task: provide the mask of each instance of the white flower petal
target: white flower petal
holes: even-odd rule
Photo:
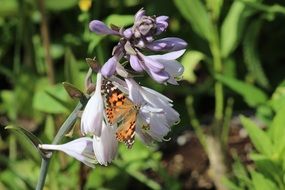
[[[154,55],[148,56],[148,57],[158,60],[158,59],[169,60],[173,60],[177,59],[183,55],[185,53],[186,49],[182,49],[184,50],[175,51],[168,53],[167,53],[160,55]]]
[[[115,157],[117,153],[117,149],[118,143],[115,136],[115,130],[113,126],[108,126],[104,123],[106,122],[102,122],[102,129],[101,136],[99,137],[94,135],[93,138],[93,144],[94,152],[98,162],[102,165],[103,165],[107,166]]]
[[[59,145],[47,144],[42,144],[38,146],[42,149],[49,150],[55,150],[64,152],[70,156],[71,156],[87,165],[87,166],[92,167],[94,167],[94,164],[98,162],[97,161],[94,153],[92,144],[93,140],[90,138],[86,137],[82,137],[64,144]]]
[[[141,105],[143,102],[143,97],[141,96],[139,88],[140,88],[134,80],[130,78],[126,78],[125,80],[128,87],[129,93],[129,98],[137,105]]]
[[[101,88],[102,76],[99,72],[97,75],[97,79],[96,88],[95,92],[89,100],[83,112],[81,120],[81,131],[83,135],[90,134],[96,135],[99,136],[101,135],[102,124],[104,107],[103,106],[103,99],[101,93]]]
[[[143,113],[144,117],[149,118],[147,119],[149,122],[149,130],[146,130],[146,134],[147,132],[151,137],[157,141],[162,141],[164,136],[166,136],[170,130],[170,127],[166,119],[164,114],[154,113]]]

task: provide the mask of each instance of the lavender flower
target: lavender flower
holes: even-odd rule
[[[93,144],[94,152],[98,161],[101,165],[103,165],[107,166],[107,164],[111,162],[115,157],[117,153],[118,142],[117,141],[115,135],[115,130],[114,126],[107,126],[103,120],[102,125],[102,131],[101,136],[93,136]]]
[[[93,150],[93,144],[92,146],[93,141],[92,139],[87,137],[82,137],[84,138],[79,138],[68,143],[59,145],[47,144],[41,144],[40,143],[39,148],[46,150],[53,150],[62,151],[78,160],[82,162],[88,166],[93,168],[95,167],[94,164],[98,162],[97,161]]]
[[[101,93],[101,87],[102,77],[101,73],[97,73],[97,79],[95,93],[92,95],[84,109],[81,120],[81,131],[83,135],[89,134],[99,136],[101,136],[102,125],[103,115],[103,99]]]
[[[141,119],[140,123],[142,130],[150,136],[157,141],[162,141],[164,136],[166,136],[170,130],[171,126],[180,122],[179,115],[172,107],[172,100],[157,92],[153,90],[146,87],[142,87],[137,84],[133,79],[125,79],[129,90],[129,97],[133,102],[141,105],[139,116]],[[145,135],[140,134],[141,137]],[[148,139],[143,139],[146,140]]]
[[[117,77],[113,77],[113,83],[119,86],[119,88],[129,93],[129,98],[139,107],[140,107],[136,122],[136,134],[141,138],[144,143],[149,144],[154,140],[158,141],[162,141],[169,131],[171,126],[178,123],[180,119],[179,120],[179,115],[172,107],[172,100],[157,92],[153,90],[146,87],[142,87],[137,84],[134,80],[129,78],[125,79],[126,83]]]
[[[95,20],[91,22],[89,26],[92,31],[98,34],[116,35],[121,37],[121,38],[118,44],[114,49],[112,58],[105,63],[102,69],[102,75],[108,78],[113,75],[118,69],[120,61],[123,58],[127,59],[133,69],[138,72],[146,71],[154,80],[160,83],[166,83],[177,84],[176,79],[180,77],[183,71],[182,65],[176,61],[185,51],[187,44],[185,41],[179,38],[171,37],[155,40],[155,37],[165,31],[168,26],[168,16],[146,16],[145,11],[142,9],[136,13],[134,20],[134,24],[132,27],[125,29],[121,28],[112,29],[108,27],[100,21]],[[158,52],[163,51],[172,52],[172,57],[169,55],[153,55],[147,56],[141,53],[145,51]],[[176,66],[170,66],[170,63],[174,63]]]

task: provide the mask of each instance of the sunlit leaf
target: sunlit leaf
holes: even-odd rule
[[[215,78],[234,91],[242,96],[247,104],[253,107],[266,102],[267,98],[267,96],[263,91],[252,85],[246,83],[237,79],[221,75],[216,75]]]
[[[191,26],[195,32],[203,38],[209,41],[210,43],[213,39],[213,36],[214,32],[213,25],[211,22],[210,14],[208,13],[206,8],[202,1],[198,0],[190,0],[192,1],[186,0],[174,0],[175,4],[179,10],[180,12],[184,17],[191,25]]]
[[[223,5],[224,0],[208,0],[206,1],[207,3],[207,7],[209,7],[212,11],[213,16],[214,20],[219,20],[220,13]]]
[[[106,37],[102,35],[96,35],[95,33],[91,33],[89,34],[90,42],[88,48],[88,52],[89,54],[93,54],[95,52],[93,52],[96,46],[99,45],[99,44],[101,41],[102,40]]]
[[[44,1],[46,8],[50,10],[58,11],[62,11],[68,9],[69,9],[78,5],[78,0],[59,0],[61,1],[55,0],[47,0],[49,1]]]
[[[275,150],[279,155],[284,151],[285,145],[285,140],[284,136],[285,132],[285,116],[284,118],[285,110],[285,105],[279,109],[276,114],[274,118],[273,119],[272,124],[270,128],[270,130],[272,133],[272,139],[274,144]]]
[[[251,15],[252,13],[248,9],[245,4],[239,1],[234,1],[231,6],[222,24],[221,29],[221,52],[223,57],[228,57],[230,53],[232,53],[235,49],[239,43],[246,25],[248,19]],[[253,1],[257,1],[255,0],[250,0]]]
[[[199,63],[201,61],[204,59],[205,59],[205,55],[202,53],[198,51],[189,51],[185,53],[181,61],[181,62],[184,67],[183,79],[184,79],[192,83],[194,83],[196,80],[196,76],[194,72],[196,68],[196,67]]]
[[[270,99],[269,103],[275,111],[275,112],[279,112],[277,111],[284,106],[285,106],[285,81],[282,82],[282,83],[277,86],[279,87],[277,87],[272,95],[271,99]]]
[[[248,133],[252,142],[257,150],[258,151],[263,154],[269,157],[272,156],[272,150],[273,146],[271,141],[269,137],[266,133],[265,131],[264,131],[254,123],[254,122],[247,118],[243,116],[240,116],[241,122]]]
[[[261,173],[259,173],[255,171],[251,171],[251,175],[254,187],[257,190],[270,190],[268,189],[272,190],[279,189],[274,183],[274,182],[267,178]]]
[[[44,131],[44,133],[49,140],[51,142],[55,134],[55,125],[54,120],[52,116],[53,115],[47,115],[45,122]]]
[[[283,6],[279,4],[268,5],[260,3],[263,1],[260,1],[260,2],[249,0],[239,0],[242,2],[246,4],[246,5],[259,11],[261,11],[265,12],[269,14],[283,14],[284,16],[285,12],[285,6]]]
[[[38,88],[35,95],[33,99],[33,104],[34,108],[40,111],[46,112],[49,113],[68,113],[70,104],[68,102],[69,98],[68,95],[65,90],[61,84],[53,85],[55,86],[50,86],[47,82],[43,81],[39,81]]]
[[[245,37],[243,42],[244,58],[246,64],[250,74],[258,84],[266,88],[270,87],[269,86],[269,82],[266,76],[262,67],[260,58],[258,52],[258,40],[259,34],[262,24],[262,19],[258,19],[260,20],[257,20],[252,23],[247,27]]]
[[[122,27],[126,26],[124,27],[131,25],[134,21],[134,16],[132,15],[121,15],[113,14],[109,16],[108,16],[105,21],[105,22],[109,27],[112,23],[113,24],[117,26]]]
[[[18,2],[17,0],[1,0],[0,3],[1,3],[0,10],[0,17],[16,16],[19,12],[18,7],[19,7]]]
[[[83,88],[84,81],[84,77],[85,73],[80,72],[80,62],[76,60],[74,56],[72,51],[69,49],[67,49],[65,53],[65,60],[64,69],[65,75],[67,82],[68,82],[75,85],[78,89]]]

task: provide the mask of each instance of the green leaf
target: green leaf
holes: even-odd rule
[[[84,74],[80,72],[79,66],[80,62],[77,61],[74,56],[70,49],[68,48],[65,53],[65,59],[64,70],[66,79],[68,82],[73,84],[79,88],[83,88],[84,81],[84,77],[85,73]]]
[[[0,95],[2,101],[1,106],[1,110],[5,111],[10,119],[12,120],[16,120],[17,116],[18,109],[16,108],[18,107],[15,101],[15,93],[11,90],[1,90]]]
[[[64,54],[64,49],[63,45],[57,44],[51,44],[51,49],[50,47],[51,51],[51,55],[53,59],[57,59],[61,58]]]
[[[229,77],[235,78],[236,76],[236,71],[237,71],[236,67],[237,65],[236,60],[231,57],[228,57],[228,58],[224,60],[223,74]]]
[[[7,17],[16,16],[19,12],[18,8],[19,10],[18,1],[16,0],[1,0],[0,13],[0,17]]]
[[[219,20],[220,13],[223,5],[224,0],[207,0],[207,8],[208,6],[211,10],[213,15],[214,20]]]
[[[277,154],[282,155],[280,154],[284,151],[285,145],[285,140],[284,136],[285,132],[285,116],[284,118],[285,110],[285,105],[279,109],[276,114],[274,118],[273,119],[272,123],[270,127],[270,131],[272,132],[272,138],[274,145],[274,146],[276,149]]]
[[[267,156],[260,154],[251,154],[250,157],[254,162],[256,167],[256,170],[263,174],[265,176],[266,176],[278,184],[280,188],[277,189],[283,189],[282,186],[283,186],[282,182],[284,173],[284,171],[281,166],[282,163],[281,163],[273,157],[272,158],[268,158]]]
[[[202,53],[198,51],[187,51],[184,55],[181,61],[181,62],[184,67],[183,79],[184,79],[190,82],[191,83],[195,83],[196,81],[196,77],[194,72],[199,62],[205,59],[205,55]]]
[[[47,81],[39,81],[38,86],[38,88],[33,99],[33,107],[38,110],[41,111],[49,113],[56,113],[54,114],[63,113],[67,113],[69,112],[70,104],[68,103],[69,97],[65,90],[61,84],[53,85],[55,86],[50,86]]]
[[[219,75],[219,74],[215,76],[216,79],[221,82],[225,85],[230,88],[234,91],[242,96],[247,104],[253,107],[266,102],[268,98],[267,99],[267,95],[262,91],[256,87],[252,85],[246,83],[242,81],[237,80],[237,79],[221,75]]]
[[[59,0],[61,1],[55,0],[47,0],[49,1],[44,1],[46,8],[50,10],[57,11],[61,11],[73,8],[73,7],[77,6],[78,2],[78,0]]]
[[[273,156],[272,155],[272,143],[269,137],[266,133],[265,131],[264,131],[253,122],[249,119],[243,116],[240,116],[241,122],[248,133],[252,142],[257,150],[258,151],[263,154],[269,157]]]
[[[44,153],[41,149],[38,148],[39,143],[40,144],[42,144],[40,140],[41,139],[39,139],[34,135],[30,132],[23,128],[10,125],[8,126],[6,126],[5,129],[9,129],[17,131],[19,133],[25,137],[26,137],[27,141],[28,139],[29,141],[41,155],[42,157],[46,157],[45,151]]]
[[[269,87],[269,83],[267,78],[262,67],[260,58],[257,49],[258,51],[258,44],[259,34],[263,21],[262,19],[257,19],[259,20],[254,21],[247,27],[245,36],[243,41],[244,59],[245,62],[250,74],[254,79],[257,83],[263,87],[267,88]]]
[[[192,1],[186,0],[174,0],[176,6],[184,17],[191,25],[194,31],[203,38],[207,40],[209,41],[207,42],[212,42],[213,39],[214,29],[213,25],[211,21],[210,14],[208,13],[206,8],[202,1],[198,0],[190,0]]]
[[[241,187],[240,187],[232,181],[231,180],[227,178],[223,178],[222,181],[222,182],[228,189],[233,190],[245,190]]]
[[[284,106],[285,106],[285,81],[281,82],[275,90],[269,102],[269,105],[276,111],[274,112],[278,112],[278,110]]]
[[[222,57],[226,58],[227,57],[235,50],[238,45],[240,41],[248,19],[251,15],[249,11],[246,6],[242,2],[238,1],[234,1],[229,10],[227,15],[224,20],[221,27],[221,51]],[[256,0],[252,0],[250,1],[254,1]]]
[[[240,1],[246,4],[246,5],[259,11],[262,11],[268,14],[283,14],[284,16],[285,12],[285,7],[278,4],[268,5],[263,4],[259,2],[248,0],[238,0]]]
[[[95,52],[93,52],[96,46],[99,45],[99,44],[101,41],[102,40],[106,37],[102,35],[98,35],[94,33],[90,33],[88,36],[88,37],[90,41],[88,48],[88,52],[89,54],[93,54]]]
[[[236,156],[235,161],[233,165],[232,164],[232,169],[233,173],[237,178],[239,182],[239,187],[242,187],[244,190],[246,187],[250,187],[252,185],[251,183],[251,179],[250,179],[245,167],[241,162],[238,157],[236,154]]]
[[[274,182],[269,179],[265,178],[265,176],[261,175],[263,174],[257,172],[253,170],[252,172],[251,170],[251,175],[254,187],[257,190],[275,190],[279,189]]]
[[[51,116],[53,115],[47,115],[45,122],[44,130],[44,134],[45,134],[49,141],[53,141],[52,140],[55,134],[55,128],[56,128],[53,117]]]
[[[131,25],[134,21],[134,16],[132,15],[121,15],[113,14],[109,16],[105,19],[105,23],[110,26],[111,24],[121,27],[123,27]]]
[[[244,12],[245,6],[244,4],[238,1],[235,1],[231,6],[231,7],[221,27],[221,49],[222,55],[223,57],[227,57],[236,47],[241,36],[241,31],[244,27],[245,21],[246,20],[242,13]]]

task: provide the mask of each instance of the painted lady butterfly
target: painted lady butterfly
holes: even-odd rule
[[[107,121],[109,125],[117,124],[118,126],[116,133],[116,137],[118,141],[123,142],[127,145],[128,148],[131,148],[134,142],[135,136],[135,132],[137,115],[140,108],[130,100],[125,93],[124,93],[116,86],[110,81],[106,79],[103,79],[102,84],[101,91],[104,98],[105,104],[105,116]]]

